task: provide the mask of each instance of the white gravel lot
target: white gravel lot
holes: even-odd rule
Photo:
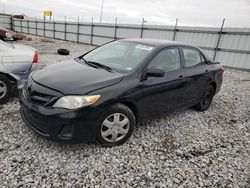
[[[198,112],[192,109],[183,110],[161,118],[161,119],[140,123],[129,141],[122,146],[110,148],[102,148],[94,144],[68,145],[63,145],[49,141],[39,137],[25,126],[19,114],[19,104],[17,98],[0,107],[0,187],[103,187],[232,187],[250,187],[250,72],[226,70],[224,74],[224,82],[220,93],[214,97],[214,101],[210,109],[205,112]],[[47,42],[39,42],[41,38],[33,37],[33,41],[22,41],[18,42],[33,46],[38,49],[41,64],[46,65],[60,61],[79,55],[93,47],[85,45],[61,41]],[[56,54],[57,48],[65,47],[71,50],[71,56],[61,56]]]

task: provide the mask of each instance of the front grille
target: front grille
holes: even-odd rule
[[[45,105],[47,103],[51,100],[53,96],[46,94],[35,91],[30,92],[27,88],[25,91],[26,98],[31,102],[34,104],[41,106]]]
[[[47,106],[54,100],[61,96],[61,94],[51,89],[45,87],[35,82],[31,79],[29,79],[27,84],[23,92],[24,92],[25,98],[31,103],[35,105],[42,106]]]

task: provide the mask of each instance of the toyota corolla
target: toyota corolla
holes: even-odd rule
[[[223,68],[220,63],[211,61],[199,48],[187,44],[162,40],[144,39],[125,39],[106,44],[72,60],[59,63],[49,66],[42,70],[38,70],[31,74],[25,87],[23,88],[20,99],[21,107],[21,115],[26,125],[40,135],[48,139],[63,143],[77,143],[89,141],[94,141],[105,146],[113,146],[122,144],[130,137],[136,124],[142,120],[155,118],[174,111],[186,108],[193,107],[199,111],[205,111],[210,107],[214,95],[219,92],[222,82]]]

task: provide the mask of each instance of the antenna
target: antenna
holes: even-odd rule
[[[100,24],[102,21],[103,10],[104,0],[102,0],[101,9],[100,20]]]

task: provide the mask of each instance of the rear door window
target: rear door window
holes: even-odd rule
[[[183,53],[185,61],[185,67],[192,67],[199,64],[203,61],[204,61],[204,57],[202,60],[202,57],[199,51],[195,49],[191,48],[183,48]]]

